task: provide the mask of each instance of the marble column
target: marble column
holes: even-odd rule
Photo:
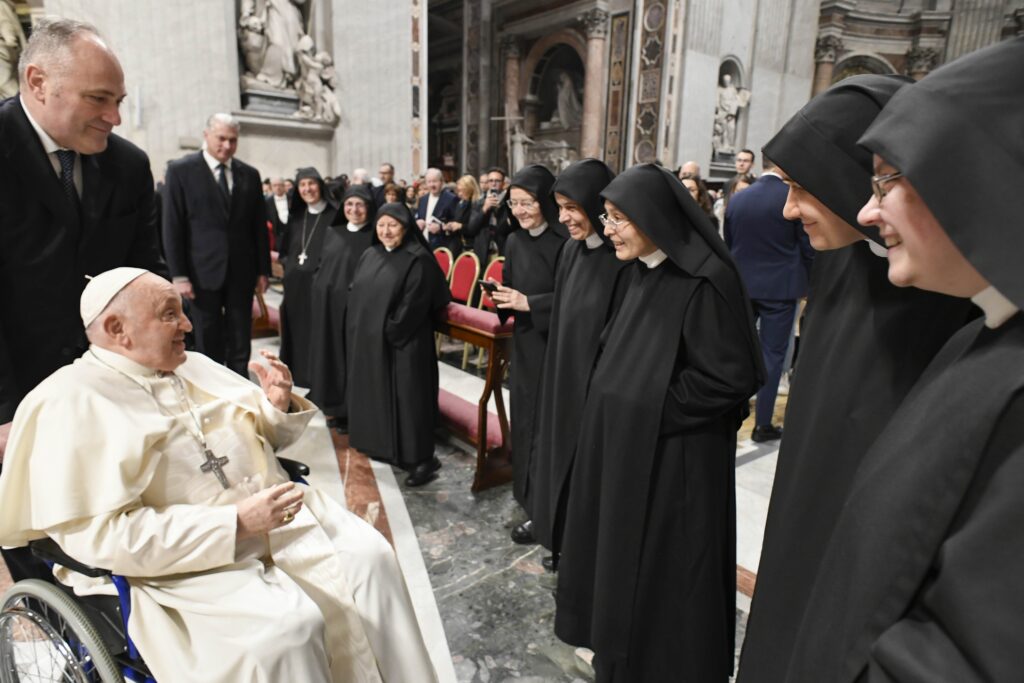
[[[842,40],[837,36],[827,35],[818,38],[815,47],[815,70],[812,91],[812,97],[825,90],[831,85],[838,54],[843,48]]]
[[[581,143],[581,157],[589,157],[602,158],[603,120],[604,87],[607,81],[606,54],[606,45],[609,27],[609,13],[600,9],[593,9],[581,15],[580,19],[584,26],[586,35],[586,54]]]
[[[510,135],[514,130],[517,124],[521,125],[519,103],[519,83],[521,47],[518,37],[514,36],[505,36],[500,43],[504,57],[504,106],[505,128]]]
[[[916,81],[922,80],[937,64],[939,56],[937,50],[930,48],[914,47],[906,52],[906,73]]]

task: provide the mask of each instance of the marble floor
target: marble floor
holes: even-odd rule
[[[408,584],[433,662],[443,683],[565,682],[593,681],[590,652],[563,644],[553,634],[555,576],[545,572],[540,563],[545,551],[537,546],[518,546],[509,540],[509,530],[522,519],[507,485],[476,494],[469,492],[476,460],[470,448],[439,433],[435,449],[443,464],[436,480],[416,490],[404,487],[402,472],[372,461],[347,447],[347,437],[329,433],[320,418],[309,438],[290,455],[311,463],[314,482],[380,530],[394,546]],[[753,421],[748,419],[740,433],[736,457],[738,539],[737,648],[741,643],[756,572],[779,443],[755,444],[748,440]],[[461,352],[446,356],[459,362],[439,364],[442,387],[474,403],[481,393],[483,382],[471,366],[468,372],[460,370]],[[277,349],[277,338],[254,340],[254,353],[260,348]],[[785,408],[785,396],[780,396],[776,411],[779,425]],[[0,562],[0,591],[10,582]]]

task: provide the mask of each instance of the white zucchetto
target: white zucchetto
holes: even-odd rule
[[[88,327],[103,311],[114,297],[126,286],[140,276],[151,272],[145,269],[130,267],[119,267],[104,272],[91,278],[83,292],[80,301],[80,313],[84,326]]]

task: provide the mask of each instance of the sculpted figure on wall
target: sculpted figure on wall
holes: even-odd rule
[[[293,115],[310,120],[335,123],[340,119],[340,107],[336,96],[337,80],[332,58],[327,51],[317,51],[313,38],[307,34],[300,6],[306,4],[308,0],[241,0],[238,30],[239,43],[245,69],[242,79],[243,90],[278,91],[298,99],[298,109]]]
[[[18,93],[18,83],[17,64],[26,40],[15,10],[10,0],[0,0],[0,99],[5,99]]]
[[[568,72],[562,71],[559,75],[557,94],[557,107],[551,122],[559,124],[564,129],[579,125],[582,120],[582,105],[576,90],[572,77]]]
[[[712,145],[715,153],[734,154],[736,150],[737,120],[741,109],[748,106],[751,94],[749,90],[734,87],[731,74],[723,74],[717,90],[717,100]]]

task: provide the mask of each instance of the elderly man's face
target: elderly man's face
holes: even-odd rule
[[[208,153],[222,164],[226,164],[233,157],[237,150],[238,138],[238,131],[228,125],[218,121],[214,121],[210,128],[204,131],[204,138]]]
[[[27,85],[24,97],[32,99],[34,116],[43,129],[62,147],[84,154],[95,154],[105,150],[111,130],[120,123],[119,105],[126,95],[123,72],[116,58],[98,38],[89,33],[72,40],[65,69],[54,63],[49,73],[36,63],[28,65],[25,76]]]
[[[281,179],[273,179],[271,182],[271,188],[274,195],[280,197],[285,195],[286,189],[285,182]]]
[[[394,170],[389,164],[384,164],[379,167],[378,175],[383,184],[387,184],[393,181],[394,175]]]
[[[888,249],[889,270],[888,277],[893,284],[903,287],[910,286],[960,297],[971,297],[986,287],[987,283],[952,242],[922,198],[904,176],[883,183],[884,196],[881,202],[873,195],[857,216],[862,225],[878,227]],[[893,174],[898,170],[875,154],[875,175]]]
[[[425,185],[429,193],[433,195],[438,195],[441,191],[443,184],[443,177],[437,174],[427,174],[425,178]]]
[[[125,340],[121,343],[125,355],[145,367],[165,372],[171,372],[186,360],[185,345],[185,334],[192,330],[192,326],[183,311],[181,297],[170,283],[153,274],[145,274],[128,286],[139,289],[130,300],[123,319]]]

